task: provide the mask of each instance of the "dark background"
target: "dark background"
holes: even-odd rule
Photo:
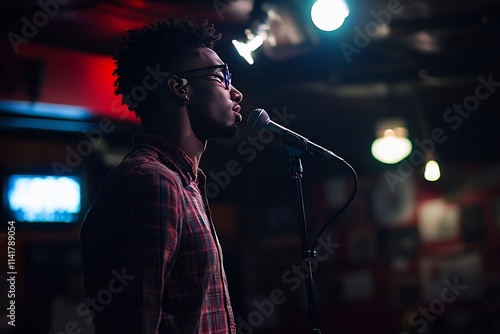
[[[334,251],[323,257],[314,273],[321,333],[499,333],[500,291],[500,149],[499,122],[500,92],[497,83],[466,118],[445,119],[449,109],[472,100],[484,79],[500,83],[500,2],[491,0],[461,1],[349,1],[350,15],[340,29],[327,33],[314,28],[307,13],[313,1],[95,1],[73,0],[54,4],[43,22],[44,7],[34,0],[24,0],[2,5],[0,25],[0,101],[32,101],[85,107],[81,116],[50,108],[43,112],[15,109],[1,103],[0,118],[1,183],[12,173],[53,173],[54,162],[65,163],[69,151],[88,139],[82,131],[96,131],[102,119],[110,118],[114,129],[98,138],[71,173],[83,177],[84,211],[88,208],[103,178],[131,147],[131,137],[142,130],[134,116],[119,108],[113,93],[112,52],[126,29],[138,28],[169,15],[211,20],[223,34],[215,49],[230,65],[234,85],[243,92],[242,113],[245,120],[254,108],[265,108],[270,116],[290,115],[288,124],[278,117],[276,121],[340,155],[354,167],[359,177],[359,192],[345,213],[325,232],[323,239],[335,244]],[[289,159],[283,144],[263,137],[253,140],[244,123],[234,141],[210,141],[201,165],[209,177],[210,201],[223,250],[235,313],[242,333],[310,333],[304,282],[296,269],[302,261],[293,182],[288,174]],[[79,324],[65,332],[93,333],[78,309],[83,300],[82,273],[78,240],[80,224],[17,224],[16,245],[16,328],[7,325],[7,316],[0,316],[2,333],[62,333],[69,322]],[[350,194],[352,182],[347,168],[304,156],[304,194],[310,241]],[[378,120],[397,117],[405,120],[415,153],[397,165],[385,165],[374,159],[370,152]],[[244,31],[259,22],[265,6],[273,5],[281,15],[281,23],[272,26],[279,45],[262,47],[254,52],[255,64],[249,66],[236,52],[230,40],[244,38]],[[416,142],[429,142],[435,129],[443,129],[447,139],[442,143],[434,142],[432,153],[441,166],[442,178],[433,184],[422,179],[423,164],[416,152],[423,152]],[[374,36],[370,27],[381,27],[376,17],[387,13],[388,35]],[[1,275],[7,271],[6,242],[1,238]],[[28,39],[22,26],[39,18],[39,26]],[[388,173],[403,176],[394,191],[389,188]],[[27,38],[14,49],[8,37],[14,34]],[[467,287],[453,294],[447,284],[455,283]],[[2,206],[2,226],[5,231],[9,217]],[[6,293],[1,291],[2,311],[7,305]],[[357,51],[346,56],[346,44]],[[6,279],[2,275],[0,286],[6,291]],[[387,12],[395,5],[398,13]]]

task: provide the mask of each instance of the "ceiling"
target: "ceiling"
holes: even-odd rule
[[[126,29],[138,28],[169,15],[183,17],[189,14],[198,20],[209,19],[223,35],[215,50],[230,64],[235,85],[244,93],[243,112],[245,117],[257,106],[269,110],[285,110],[296,117],[286,126],[352,160],[363,168],[369,146],[375,135],[375,123],[385,117],[403,117],[408,124],[411,140],[430,138],[433,129],[445,128],[449,139],[436,149],[438,155],[449,164],[499,159],[499,143],[497,114],[500,104],[500,93],[493,91],[470,115],[454,122],[446,121],[447,110],[476,94],[475,88],[483,82],[478,77],[500,82],[500,1],[490,0],[438,1],[424,0],[374,1],[346,0],[351,12],[343,26],[335,32],[320,32],[310,23],[309,9],[313,1],[243,0],[183,1],[119,0],[115,1],[79,0],[60,0],[46,24],[40,28],[35,38],[39,44],[109,56]],[[237,55],[231,43],[232,38],[243,39],[245,29],[255,26],[266,5],[274,5],[283,14],[281,24],[275,25],[274,32],[278,42],[278,47],[262,47],[255,52],[255,65],[249,65]],[[2,35],[21,30],[22,18],[32,19],[42,9],[37,0],[20,0],[3,6],[0,23]],[[0,77],[6,78],[9,55],[2,51]]]

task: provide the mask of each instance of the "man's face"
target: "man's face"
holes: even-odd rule
[[[220,68],[211,68],[186,74],[185,77],[188,81],[188,89],[190,102],[187,107],[193,131],[200,140],[205,140],[211,138],[231,138],[235,136],[238,130],[237,125],[242,120],[239,103],[243,97],[241,93],[231,85],[227,89],[224,79],[224,70]],[[201,57],[188,58],[192,62],[185,62],[190,67],[185,70],[189,70],[225,64],[213,50],[206,48],[200,48]],[[181,73],[179,77],[183,77]]]

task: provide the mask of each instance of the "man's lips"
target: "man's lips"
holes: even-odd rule
[[[237,118],[237,122],[241,122],[242,120],[242,115],[240,114],[241,108],[241,106],[240,105],[236,105],[233,109],[234,112]]]
[[[235,112],[236,118],[236,122],[238,123],[242,121],[242,116],[239,112]]]

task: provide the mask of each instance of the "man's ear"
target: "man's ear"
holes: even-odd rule
[[[167,86],[170,92],[176,96],[177,96],[182,99],[185,99],[185,94],[186,96],[187,91],[186,87],[188,82],[185,78],[181,78],[171,75],[167,80]]]
[[[188,82],[187,83],[187,79],[183,78],[179,78],[181,82],[180,85],[179,90],[184,91],[182,92],[186,92],[186,88],[184,87],[186,87]]]

